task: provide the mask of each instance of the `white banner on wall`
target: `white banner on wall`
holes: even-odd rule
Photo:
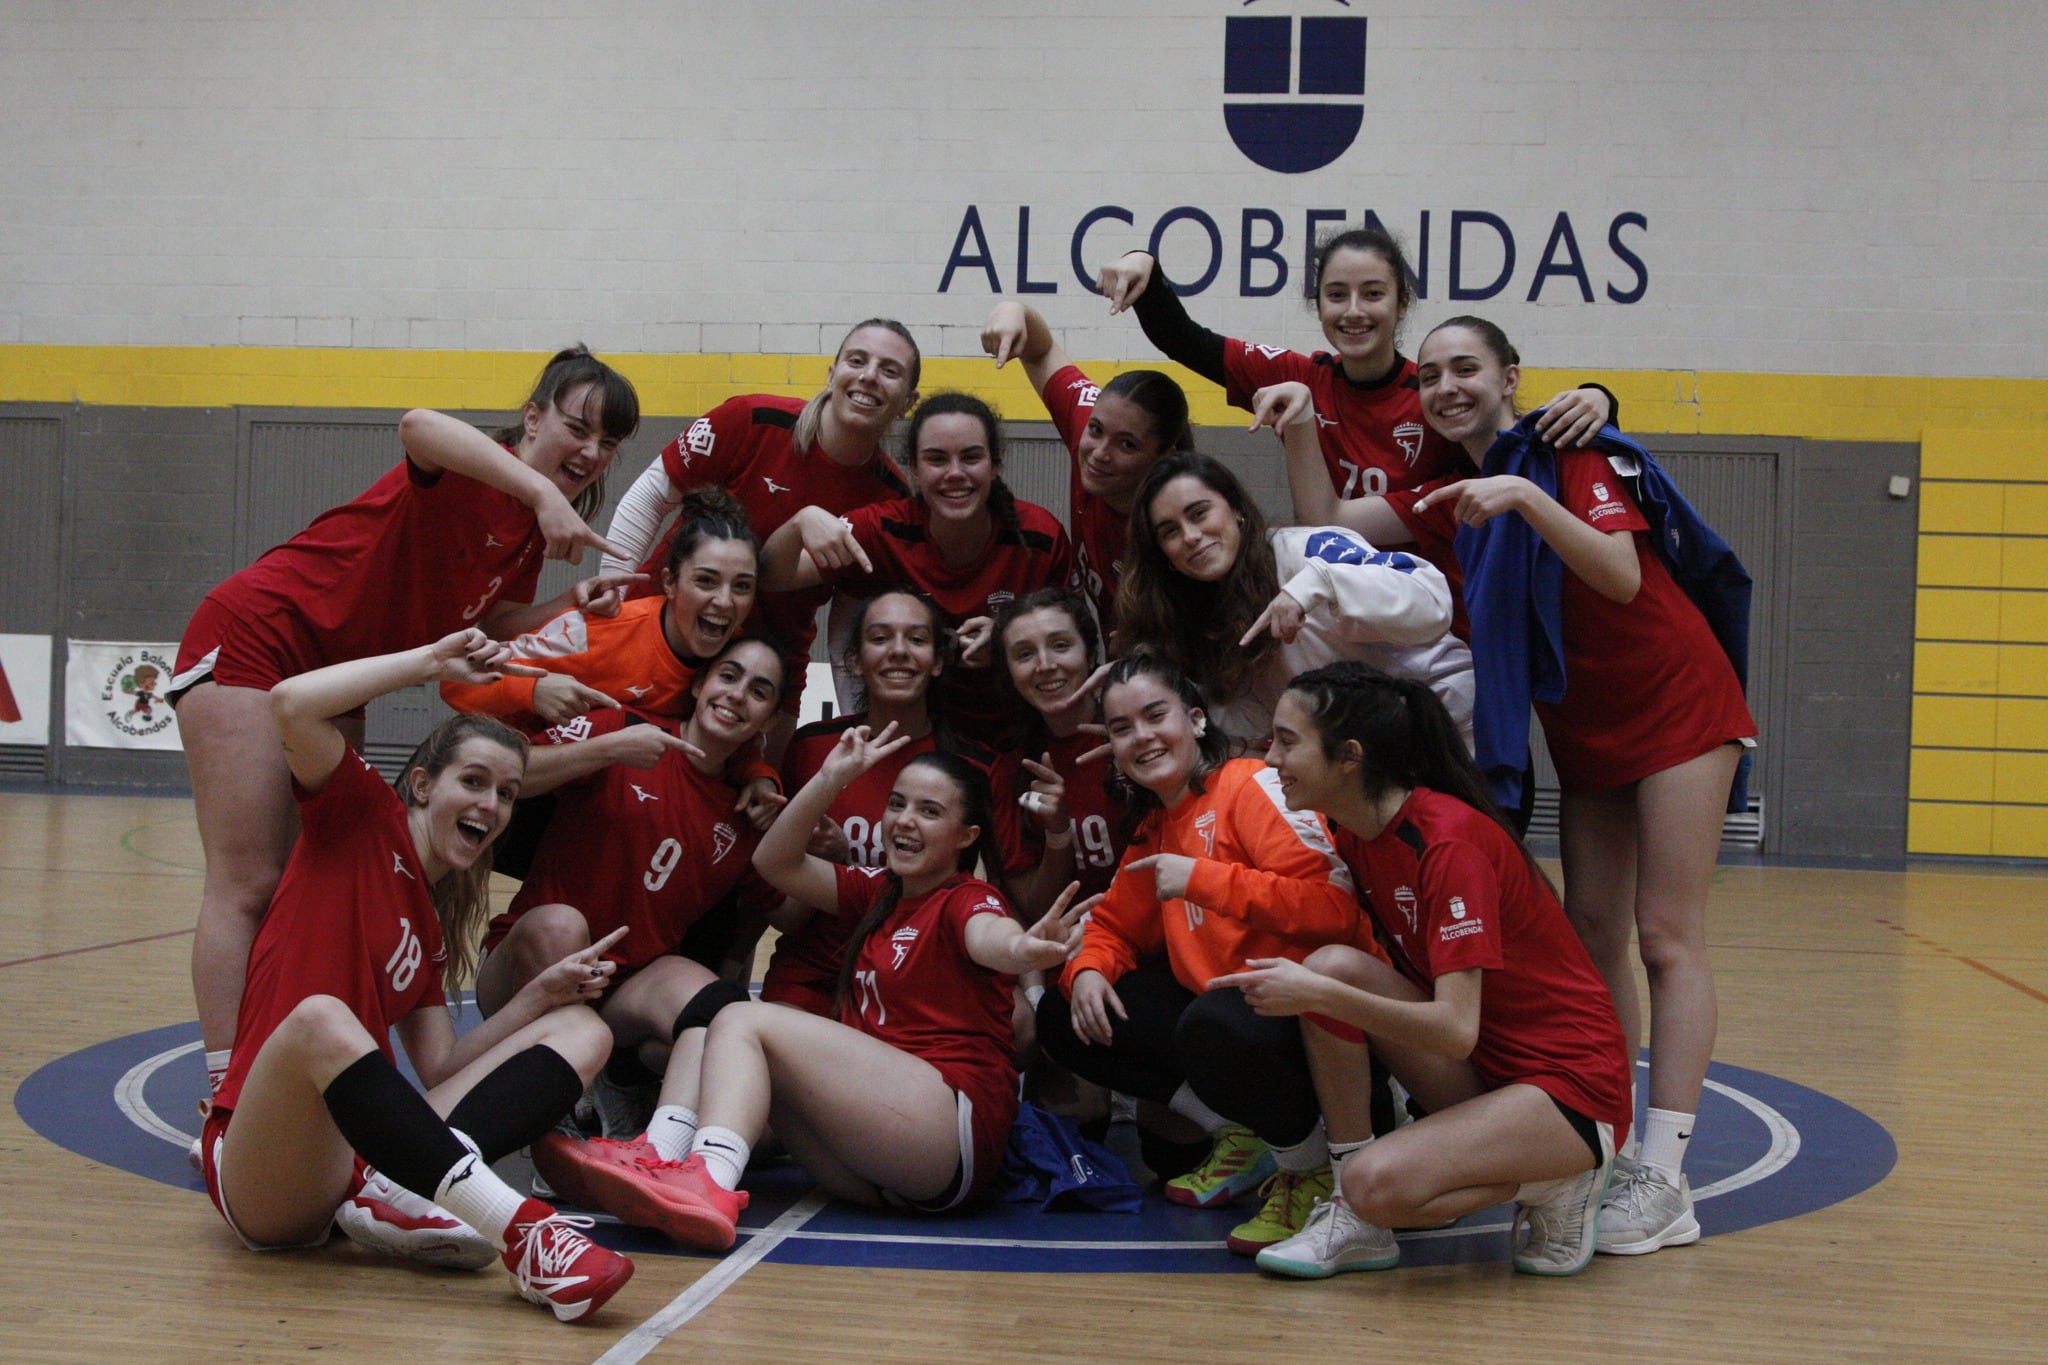
[[[165,697],[174,671],[175,645],[69,641],[66,692],[66,744],[77,747],[161,750],[182,749],[173,711]]]
[[[51,636],[44,635],[0,634],[0,744],[45,745],[49,742]]]

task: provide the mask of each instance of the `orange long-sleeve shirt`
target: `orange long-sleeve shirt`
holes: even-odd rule
[[[1068,964],[1061,980],[1068,988],[1081,971],[1097,970],[1112,984],[1144,959],[1164,950],[1177,979],[1191,991],[1202,992],[1211,978],[1239,969],[1248,957],[1282,957],[1298,961],[1323,944],[1344,943],[1383,958],[1347,867],[1337,856],[1322,818],[1312,811],[1289,812],[1274,774],[1257,759],[1229,760],[1173,808],[1153,815],[1130,846],[1103,902],[1092,912],[1079,953]],[[1157,853],[1183,854],[1196,859],[1185,897],[1160,903],[1151,871],[1129,871],[1132,861]]]
[[[678,719],[689,711],[687,695],[697,668],[678,657],[668,644],[660,619],[667,600],[657,596],[628,602],[615,617],[595,616],[571,609],[511,642],[514,660],[554,673],[567,674],[643,714]],[[533,711],[535,678],[508,676],[493,684],[441,683],[442,699],[459,711],[487,714],[531,727],[539,722]]]

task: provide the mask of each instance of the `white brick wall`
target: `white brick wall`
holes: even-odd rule
[[[1237,297],[1239,217],[1248,206],[1278,211],[1297,273],[1307,209],[1375,210],[1412,244],[1421,210],[1431,212],[1430,291],[1409,333],[1455,310],[1497,317],[1537,364],[1813,372],[2048,375],[2048,122],[2040,93],[2048,8],[2037,3],[1661,3],[1261,0],[1254,13],[1362,14],[1371,20],[1364,133],[1332,166],[1299,176],[1261,170],[1231,144],[1220,111],[1224,23],[1240,0],[1028,0],[1008,7],[913,0],[598,7],[443,0],[426,19],[395,3],[93,6],[14,0],[0,24],[0,343],[135,343],[548,349],[576,337],[610,351],[818,351],[867,314],[902,316],[934,353],[971,354],[991,295],[977,268],[935,291],[966,204],[978,204],[1005,291],[1016,289],[1018,206],[1032,209],[1031,275],[1059,287],[1035,298],[1077,355],[1149,356],[1140,332],[1080,289],[1067,260],[1073,224],[1095,205],[1124,205],[1137,226],[1102,223],[1088,237],[1088,266],[1142,239],[1165,209],[1194,204],[1217,220],[1226,250],[1218,280],[1190,311],[1232,333],[1308,347],[1318,334],[1297,296]],[[1459,208],[1494,212],[1513,227],[1519,262],[1504,294],[1469,304],[1445,298],[1451,212]],[[1524,303],[1552,219],[1568,210],[1599,302],[1588,307],[1564,277]],[[1609,221],[1623,211],[1649,217],[1625,237],[1651,272],[1643,302],[1617,307],[1601,291],[1633,276],[1606,248]],[[1168,237],[1169,265],[1205,254],[1201,231],[1185,223]],[[1473,235],[1467,275],[1494,274],[1484,231]]]

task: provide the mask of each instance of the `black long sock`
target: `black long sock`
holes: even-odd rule
[[[447,1122],[475,1142],[486,1162],[493,1162],[537,1139],[574,1106],[584,1087],[580,1076],[562,1055],[546,1044],[537,1044],[505,1060],[459,1100]]]
[[[322,1097],[344,1138],[365,1161],[405,1188],[431,1200],[445,1175],[470,1153],[423,1097],[380,1052],[369,1051],[331,1080]]]

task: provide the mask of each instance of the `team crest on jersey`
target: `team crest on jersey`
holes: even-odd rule
[[[1591,485],[1591,489],[1596,499],[1603,502],[1608,501],[1611,495],[1606,485],[1602,482],[1596,481]]]
[[[1194,828],[1203,841],[1205,857],[1214,857],[1216,814],[1213,810],[1203,812],[1198,815],[1194,823]]]
[[[891,945],[893,957],[893,967],[900,970],[904,965],[908,955],[919,935],[919,930],[914,926],[907,926],[894,932],[891,937]]]
[[[548,729],[544,734],[548,743],[553,744],[576,743],[589,738],[593,727],[588,715],[580,715]]]
[[[1449,899],[1448,906],[1452,918],[1456,920],[1462,920],[1466,918],[1468,912],[1462,897],[1454,895]]]
[[[730,823],[720,822],[712,829],[712,863],[717,864],[730,852],[737,842],[738,832]]]
[[[1421,423],[1403,422],[1394,427],[1392,434],[1410,469],[1415,467],[1420,459],[1425,429]]]
[[[986,600],[988,606],[993,609],[999,609],[1005,604],[1013,600],[1016,594],[1008,590],[999,590],[989,594]]]
[[[684,466],[688,467],[693,456],[709,456],[714,449],[716,432],[708,418],[699,418],[689,427],[678,446]]]
[[[1411,887],[1403,885],[1396,888],[1394,895],[1396,906],[1402,915],[1411,934],[1417,930],[1419,907],[1415,892]]]
[[[1262,168],[1291,175],[1313,171],[1332,163],[1354,143],[1363,124],[1368,22],[1364,15],[1332,14],[1328,0],[1307,6],[1267,0],[1263,13],[1233,14],[1226,18],[1223,86],[1225,126],[1237,148]],[[1243,0],[1247,9],[1259,0]],[[1272,12],[1307,9],[1303,13]]]

